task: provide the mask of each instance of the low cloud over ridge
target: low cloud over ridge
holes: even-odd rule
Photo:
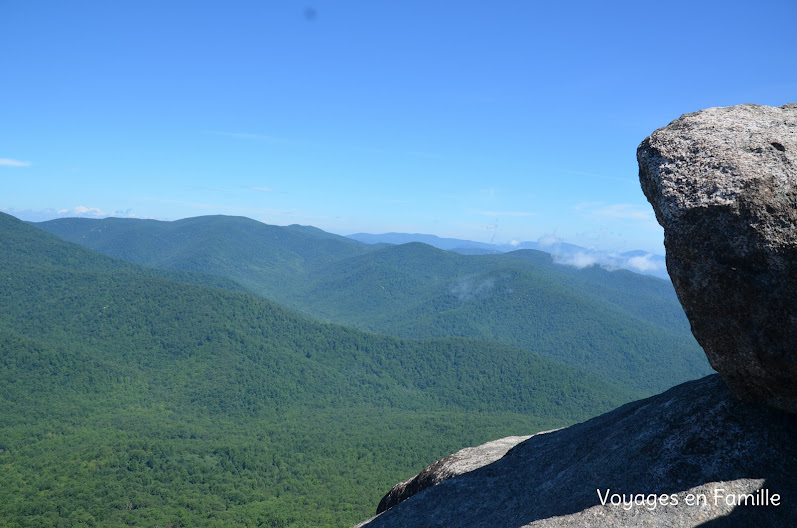
[[[654,275],[663,278],[668,278],[664,257],[643,251],[636,251],[625,253],[612,252],[589,249],[570,245],[553,236],[539,238],[538,243],[542,250],[550,253],[557,264],[571,266],[580,269],[596,265],[608,270],[625,269],[639,273]]]

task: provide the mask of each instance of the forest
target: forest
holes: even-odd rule
[[[331,323],[312,320],[248,292],[226,278],[189,271],[158,270],[108,257],[59,239],[7,215],[0,215],[0,424],[0,524],[11,527],[78,526],[348,526],[370,515],[383,492],[435,459],[466,446],[513,434],[524,434],[578,422],[639,397],[642,391],[621,387],[587,371],[502,343],[457,337],[411,339],[375,334]]]
[[[667,281],[622,270],[608,271],[597,266],[581,269],[555,264],[550,254],[529,249],[496,255],[463,255],[419,243],[369,245],[306,226],[271,226],[247,218],[216,215],[165,222],[152,220],[67,218],[32,224],[41,229],[108,255],[162,270],[198,272],[234,282],[237,287],[315,319],[405,338],[465,337],[513,346],[592,373],[652,395],[684,381],[712,372],[701,349],[695,340],[672,285]]]

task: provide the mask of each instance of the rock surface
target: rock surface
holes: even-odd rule
[[[383,497],[377,508],[377,514],[386,510],[427,488],[453,477],[473,470],[493,462],[504,456],[508,450],[531,436],[510,436],[486,443],[476,447],[465,448],[428,466],[418,474],[407,480],[397,484]]]
[[[513,448],[499,460],[426,489],[360,525],[369,528],[427,527],[468,528],[534,527],[691,526],[797,526],[797,449],[792,442],[797,432],[797,416],[771,408],[743,402],[733,397],[720,377],[715,375],[686,383],[654,397],[631,403],[582,424],[532,437]],[[648,501],[652,494],[668,503],[635,504],[626,508],[623,504],[601,504],[600,494],[645,494]],[[732,506],[726,501],[737,493],[751,494],[761,503],[769,493],[769,505]],[[706,497],[705,505],[686,504],[687,494]],[[780,496],[777,507],[773,503],[774,493]],[[672,505],[673,494],[679,502]]]
[[[685,115],[655,132],[641,144],[637,152],[642,188],[655,211],[658,222],[664,227],[668,271],[696,336],[714,367],[738,396],[750,402],[761,402],[793,413],[797,412],[797,103],[778,107],[751,105],[709,109]]]
[[[668,270],[696,337],[719,375],[680,385],[663,394],[635,402],[579,425],[531,437],[517,445],[496,461],[435,484],[453,456],[458,465],[466,455],[461,452],[442,460],[390,492],[406,499],[355,528],[442,527],[476,527],[751,526],[797,526],[797,448],[794,443],[797,426],[797,103],[777,108],[754,105],[710,109],[686,115],[648,137],[637,150],[642,187],[665,231]]]

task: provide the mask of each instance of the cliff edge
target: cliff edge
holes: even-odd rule
[[[491,463],[483,454],[501,455],[493,449],[476,449],[452,455],[464,474],[450,469],[451,456],[427,467],[420,475],[398,485],[383,500],[379,515],[356,526],[373,528],[406,527],[600,527],[633,526],[683,527],[690,526],[797,526],[797,434],[797,134],[797,103],[777,108],[753,105],[709,109],[683,116],[644,140],[637,152],[642,188],[664,229],[669,273],[696,337],[718,374],[680,385],[660,395],[632,403],[581,424],[527,438]],[[466,459],[469,451],[483,457],[469,465]]]
[[[624,406],[581,424],[534,436],[516,446],[496,462],[431,486],[359,526],[369,528],[442,527],[457,528],[496,527],[728,526],[792,526],[797,518],[797,496],[793,476],[797,470],[794,441],[797,430],[797,416],[777,410],[743,402],[734,396],[717,374],[681,385],[662,394]]]

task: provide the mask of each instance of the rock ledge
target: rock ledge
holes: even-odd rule
[[[682,384],[662,394],[626,405],[582,424],[528,438],[495,462],[442,482],[424,490],[358,526],[371,528],[428,527],[467,528],[535,527],[690,526],[794,526],[797,522],[797,485],[793,477],[797,469],[797,451],[792,443],[797,431],[797,416],[735,399],[717,374],[697,381]],[[597,490],[614,494],[676,495],[680,500],[679,505],[633,505],[627,509],[621,505],[601,504]],[[734,494],[755,494],[762,490],[780,496],[779,506],[734,506],[712,500],[717,489],[723,497]],[[708,504],[697,506],[684,504],[688,493],[707,496]]]

